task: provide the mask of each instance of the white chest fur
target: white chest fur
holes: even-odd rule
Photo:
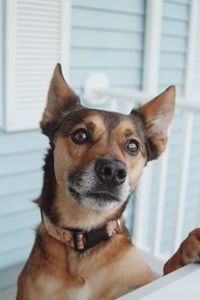
[[[72,290],[70,288],[70,300],[87,300],[89,299],[90,289],[88,284],[86,282],[83,287],[79,288],[76,288]]]

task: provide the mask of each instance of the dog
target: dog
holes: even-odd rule
[[[50,85],[47,104],[40,124],[42,131],[50,139],[50,148],[46,156],[44,168],[44,180],[41,195],[37,200],[42,216],[42,221],[37,230],[35,242],[30,255],[18,279],[17,300],[107,300],[116,299],[125,294],[154,280],[156,276],[145,262],[134,244],[124,222],[122,215],[132,193],[135,189],[145,166],[148,162],[156,158],[165,150],[169,128],[173,118],[175,107],[175,89],[173,85],[154,99],[140,107],[131,111],[129,115],[94,109],[90,109],[81,105],[79,98],[67,84],[62,74],[61,66],[57,63]],[[173,256],[164,266],[164,275],[192,262],[200,261],[200,227],[192,231]]]

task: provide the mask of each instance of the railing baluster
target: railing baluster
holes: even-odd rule
[[[156,214],[154,224],[154,235],[153,246],[152,250],[154,257],[160,257],[160,250],[162,231],[163,219],[164,211],[164,207],[166,191],[166,182],[167,174],[168,154],[168,148],[161,158],[159,163],[158,182],[157,180],[158,191],[156,205]]]
[[[152,172],[152,165],[148,165],[144,170],[143,174],[137,189],[136,205],[135,208],[134,218],[133,223],[134,221],[133,228],[134,228],[133,233],[133,239],[137,246],[141,249],[145,251],[149,250],[145,244],[145,239],[148,228],[148,223],[147,225],[149,211],[148,210],[148,206],[150,199],[151,192]]]
[[[178,188],[178,193],[176,210],[175,219],[175,229],[173,245],[173,251],[175,251],[178,247],[180,243],[182,238],[181,236],[183,227],[184,215],[187,192],[188,174],[190,157],[191,143],[192,138],[193,122],[193,113],[190,111],[185,111],[184,114],[184,126],[182,130],[182,145],[181,149],[182,153],[181,152],[180,167],[180,175],[177,186]]]

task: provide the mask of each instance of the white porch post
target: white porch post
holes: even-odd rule
[[[161,20],[162,22],[162,0],[147,0],[146,24],[145,29],[145,40],[144,59],[143,82],[143,89],[147,94],[151,94],[155,95],[157,91],[158,87],[159,68],[160,50]],[[147,166],[145,169],[139,184],[136,203],[136,209],[134,223],[134,240],[137,246],[145,251],[144,240],[146,236],[146,231],[148,227],[147,221],[148,217],[148,204],[150,200],[151,189],[152,173],[152,166]]]

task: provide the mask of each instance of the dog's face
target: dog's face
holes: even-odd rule
[[[54,156],[54,168],[57,185],[63,188],[67,197],[76,202],[84,206],[100,211],[104,211],[122,206],[128,199],[130,195],[134,190],[141,175],[144,167],[148,161],[157,157],[164,150],[167,139],[167,132],[172,119],[174,108],[174,88],[169,89],[152,101],[136,110],[133,110],[129,115],[93,109],[89,109],[81,105],[78,98],[65,82],[62,75],[60,66],[57,64],[50,87],[47,106],[42,119],[41,126],[45,134],[48,135],[55,145]]]
[[[147,160],[147,153],[144,136],[133,116],[126,116],[111,112],[94,110],[81,107],[79,109],[69,114],[60,127],[59,134],[55,140],[55,153],[54,157],[55,173],[57,180],[60,184],[65,186],[66,192],[76,201],[85,206],[99,210],[105,210],[126,202],[130,194],[134,190],[139,177]]]

